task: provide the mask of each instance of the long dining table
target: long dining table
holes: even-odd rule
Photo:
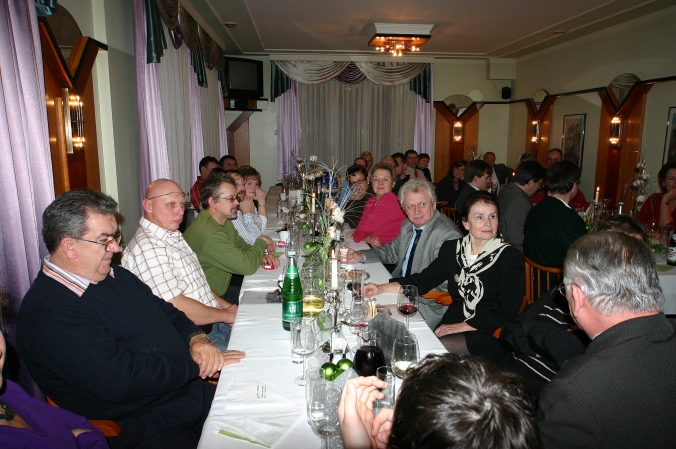
[[[203,429],[198,449],[229,448],[252,448],[258,446],[243,440],[232,438],[219,433],[223,428],[223,422],[242,417],[273,421],[278,417],[280,421],[291,418],[294,422],[289,429],[273,447],[295,449],[320,446],[320,439],[314,434],[306,420],[305,388],[295,384],[294,379],[301,374],[303,365],[292,363],[289,333],[282,328],[282,303],[268,303],[265,298],[266,294],[278,288],[277,282],[287,263],[283,254],[280,258],[280,266],[274,270],[259,268],[255,274],[245,277],[241,289],[239,310],[232,330],[229,348],[245,351],[247,356],[239,363],[225,367],[221,373],[214,399]],[[445,349],[419,314],[410,318],[410,331],[418,340],[421,358],[430,353],[446,353]],[[387,283],[391,275],[381,263],[358,265],[370,275],[369,282]],[[402,322],[406,319],[396,311],[397,294],[384,294],[377,297],[378,304],[387,306],[391,310],[393,318]],[[276,241],[280,240],[277,232],[282,226],[275,214],[271,212],[265,234]],[[266,385],[268,400],[258,398],[255,390],[258,385]],[[343,331],[350,346],[356,345],[356,338],[345,327]],[[352,249],[366,249],[367,245],[347,239]],[[230,391],[235,388],[249,388],[250,392]],[[270,212],[275,210],[274,201],[268,200]],[[251,401],[242,400],[242,394],[250,394]],[[237,397],[236,401],[229,401],[229,397]]]

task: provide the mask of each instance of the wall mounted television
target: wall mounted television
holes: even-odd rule
[[[230,99],[251,100],[261,99],[264,95],[263,78],[263,62],[256,60],[243,58],[225,57],[226,97]]]

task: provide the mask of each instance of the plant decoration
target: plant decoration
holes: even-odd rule
[[[635,168],[636,174],[625,183],[623,194],[624,199],[629,189],[635,194],[635,207],[630,211],[630,215],[636,217],[650,194],[651,189],[650,182],[651,176],[646,172],[645,149],[639,154],[639,162],[637,163]]]

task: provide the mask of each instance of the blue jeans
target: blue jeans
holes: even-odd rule
[[[231,329],[229,325],[224,323],[213,323],[211,332],[208,335],[210,342],[220,350],[223,351],[227,349],[231,333]]]

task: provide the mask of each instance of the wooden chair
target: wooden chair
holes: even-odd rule
[[[446,306],[452,304],[452,296],[447,292],[430,290],[427,294],[421,295],[427,299],[432,299],[438,303]]]
[[[102,431],[105,437],[114,437],[120,435],[121,429],[114,421],[110,420],[88,420],[92,425]],[[58,406],[50,397],[46,397],[48,403],[53,406],[58,407]]]
[[[437,201],[437,209],[441,209],[443,207],[448,205],[448,203],[449,202],[441,200],[443,201]]]
[[[558,285],[562,279],[562,268],[548,267],[538,264],[526,257],[525,260],[525,268],[526,290],[525,300],[528,305],[532,304],[540,295]]]
[[[458,209],[454,207],[450,207],[445,206],[441,207],[441,212],[449,218],[455,223],[457,223],[457,215]]]

